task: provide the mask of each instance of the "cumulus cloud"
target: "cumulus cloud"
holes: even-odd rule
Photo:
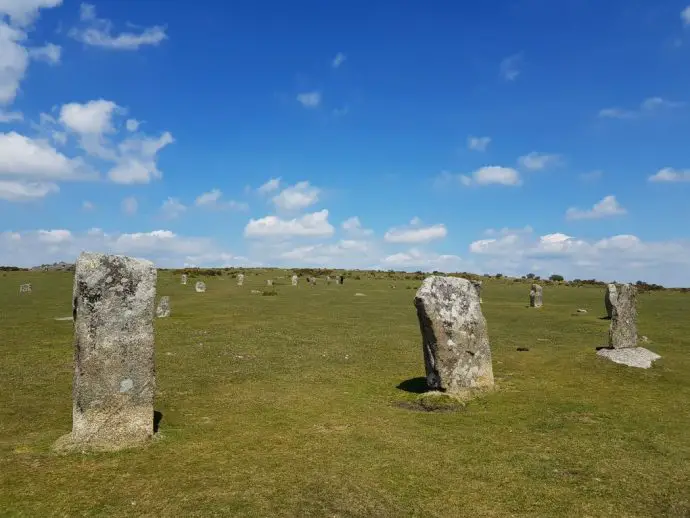
[[[24,116],[21,112],[17,112],[7,111],[0,109],[0,123],[5,123],[20,122],[24,120]]]
[[[286,211],[295,211],[304,209],[316,203],[319,199],[320,189],[311,185],[308,181],[303,181],[286,188],[277,195],[273,197],[272,201],[278,209]]]
[[[279,189],[281,184],[281,178],[280,177],[276,178],[271,178],[257,189],[258,193],[263,195],[268,194],[275,191]]]
[[[40,10],[43,9],[56,7],[62,4],[62,0],[2,0],[0,3],[0,15],[6,15],[12,24],[19,27],[23,27],[31,24],[38,16]]]
[[[613,195],[609,195],[593,205],[591,209],[584,210],[574,207],[567,209],[566,214],[566,219],[571,220],[594,219],[599,219],[608,217],[624,215],[628,212],[621,206]]]
[[[410,250],[386,256],[381,261],[380,269],[418,269],[424,271],[439,271],[450,272],[460,270],[463,266],[463,261],[459,256],[451,254],[439,254],[432,252],[424,251],[417,248],[411,248]]]
[[[363,228],[361,223],[358,217],[354,216],[344,221],[341,225],[342,228],[348,235],[356,237],[364,237],[373,235],[373,230],[369,229]]]
[[[115,183],[126,184],[148,183],[155,179],[159,179],[163,176],[157,165],[157,153],[175,141],[170,132],[164,132],[159,138],[141,137],[135,137],[126,139],[118,145],[118,154],[115,165],[108,173],[108,178]]]
[[[322,97],[320,92],[316,91],[307,92],[301,93],[296,96],[297,101],[305,108],[317,108],[321,103]]]
[[[523,53],[517,53],[502,60],[499,68],[500,74],[506,81],[515,81],[521,73],[521,70],[524,59]]]
[[[663,183],[686,182],[690,182],[690,170],[679,170],[671,168],[662,168],[656,173],[648,178],[648,181],[652,182]]]
[[[10,181],[0,180],[0,199],[12,202],[23,202],[30,201],[42,198],[50,194],[59,192],[59,187],[53,183],[30,182],[18,181]]]
[[[138,129],[141,123],[135,119],[128,119],[126,122],[126,129],[131,132],[136,132]]]
[[[37,47],[29,49],[29,56],[33,59],[45,62],[52,65],[60,64],[62,48],[56,44],[49,43],[42,47]]]
[[[252,238],[279,238],[302,237],[330,237],[334,232],[334,228],[328,221],[329,211],[325,209],[318,212],[310,213],[297,218],[289,219],[282,219],[276,216],[268,216],[258,219],[251,219],[244,229],[244,236]]]
[[[168,219],[175,219],[182,215],[188,208],[183,204],[176,198],[168,197],[163,203],[160,210],[164,217]]]
[[[535,152],[519,157],[518,161],[521,167],[528,170],[535,171],[546,169],[546,168],[558,166],[562,164],[562,157],[557,154],[551,154]]]
[[[469,175],[459,175],[458,179],[462,185],[467,186],[477,185],[478,186],[495,185],[516,186],[520,186],[522,182],[519,172],[512,168],[497,166],[485,166],[473,172]]]
[[[467,147],[471,150],[482,152],[486,151],[486,150],[492,139],[489,137],[478,137],[470,136],[468,138]]]
[[[411,244],[422,243],[445,238],[447,235],[447,230],[444,224],[438,224],[425,227],[421,225],[419,218],[415,218],[411,221],[409,226],[392,228],[387,231],[384,236],[385,241],[391,243],[402,243]]]
[[[135,215],[138,210],[138,201],[133,197],[128,197],[123,199],[121,203],[121,209],[123,213],[129,216]]]
[[[99,135],[105,133],[112,133],[114,129],[112,122],[113,114],[122,110],[115,102],[99,99],[82,104],[78,103],[69,103],[62,106],[60,111],[59,120],[64,125],[70,130],[82,134],[94,134]]]
[[[249,208],[247,204],[242,202],[238,202],[234,200],[222,201],[222,192],[218,189],[213,189],[210,191],[202,194],[197,197],[195,201],[195,206],[213,209],[226,209],[242,211]]]
[[[345,61],[347,59],[345,54],[341,52],[338,52],[331,62],[331,66],[336,69],[340,67]]]
[[[599,111],[599,118],[634,119],[644,116],[650,116],[658,113],[664,110],[676,109],[685,106],[685,102],[670,101],[660,97],[653,97],[645,99],[641,102],[638,108],[634,109],[624,109],[617,107],[606,108]]]
[[[147,45],[156,46],[167,39],[166,29],[162,26],[155,26],[144,28],[137,32],[122,32],[115,35],[112,21],[105,19],[101,19],[97,17],[95,6],[88,4],[82,4],[80,12],[80,25],[70,30],[69,36],[87,45],[112,50],[118,50],[133,51]]]

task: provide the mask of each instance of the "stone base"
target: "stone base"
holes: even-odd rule
[[[642,347],[635,347],[631,348],[610,349],[606,348],[598,350],[597,355],[608,359],[616,363],[634,367],[647,369],[651,367],[654,361],[661,358],[661,356]]]
[[[72,432],[62,436],[54,442],[51,448],[53,452],[62,454],[75,453],[104,452],[113,452],[146,445],[150,442],[151,438],[132,441],[132,440],[117,442],[93,440],[86,442],[75,439]]]

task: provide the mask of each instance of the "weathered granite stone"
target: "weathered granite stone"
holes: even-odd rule
[[[636,321],[637,317],[636,304],[636,297],[637,291],[636,287],[630,284],[615,284],[616,293],[616,297],[610,297],[610,301],[612,306],[612,311],[609,329],[609,347],[617,349],[633,347],[637,347],[637,332]]]
[[[331,282],[331,277],[329,276],[327,276],[326,279],[327,284],[331,285],[330,284]]]
[[[427,384],[432,389],[457,393],[469,389],[488,389],[494,386],[491,353],[486,323],[482,314],[476,289],[469,280],[453,277],[431,276],[424,280],[414,299],[422,335]]]
[[[187,284],[188,276],[186,274],[182,274],[181,277],[181,283],[182,285],[186,285]]]
[[[483,302],[482,297],[482,284],[483,284],[481,280],[472,280],[470,281],[476,290],[479,298],[479,302],[481,303]]]
[[[541,286],[537,284],[532,284],[530,292],[530,307],[536,307],[534,308],[542,307],[543,303],[542,293],[543,291]]]
[[[32,291],[32,285],[29,283],[25,284],[21,284],[20,287],[19,292],[22,293],[31,293]]]
[[[243,286],[245,275],[240,273],[240,274],[237,275],[237,286]]]
[[[156,269],[151,262],[122,256],[110,256],[94,253],[82,253],[76,263],[73,292],[74,336],[73,425],[71,433],[58,440],[54,447],[58,450],[117,450],[143,443],[154,434],[154,418],[153,402],[155,386],[153,315],[156,290]]]
[[[616,363],[634,367],[647,369],[651,367],[654,361],[661,358],[661,356],[642,347],[631,347],[620,349],[601,349],[596,353],[600,356],[608,359]]]
[[[617,289],[616,284],[610,282],[607,286],[605,294],[605,299],[604,299],[607,316],[610,320],[612,317],[613,305],[617,299]]]
[[[198,281],[195,285],[195,291],[198,293],[202,293],[206,291],[206,286],[204,282],[202,281]]]
[[[170,300],[169,296],[162,296],[159,301],[156,311],[156,316],[159,318],[165,318],[170,316]]]
[[[291,279],[292,285],[293,286],[297,286],[298,284],[299,279],[297,275],[293,275]]]

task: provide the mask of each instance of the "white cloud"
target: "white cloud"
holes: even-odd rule
[[[45,243],[54,244],[66,242],[71,241],[73,236],[69,230],[61,229],[54,230],[39,230],[37,234],[38,234],[38,240]]]
[[[180,202],[177,198],[169,197],[166,201],[164,201],[161,207],[161,211],[164,217],[168,219],[173,219],[177,218],[184,213],[188,208]]]
[[[341,53],[343,52],[338,52],[334,58],[331,63],[332,68],[338,69],[345,61],[347,59],[345,54]]]
[[[388,230],[383,237],[385,241],[391,243],[405,243],[410,244],[423,243],[439,239],[444,239],[447,235],[447,230],[444,224],[437,224],[422,228],[420,219],[415,217],[411,221],[409,226],[403,227],[395,227]]]
[[[29,25],[38,17],[40,9],[57,7],[62,4],[62,0],[0,0],[0,15],[7,15],[13,25],[21,27]]]
[[[428,272],[431,271],[443,271],[448,272],[457,271],[461,269],[463,261],[459,256],[450,254],[438,254],[431,252],[427,252],[416,248],[412,248],[406,252],[402,252],[386,256],[381,261],[381,268],[406,269],[413,268]]]
[[[519,165],[525,169],[535,171],[558,166],[562,164],[562,157],[557,154],[551,154],[535,152],[522,156],[518,159]]]
[[[613,195],[609,195],[593,205],[592,209],[584,210],[573,207],[566,210],[566,219],[571,220],[594,219],[599,219],[608,217],[624,215],[628,212],[621,206]]]
[[[672,168],[662,168],[656,173],[648,178],[648,181],[653,182],[663,183],[682,182],[690,182],[690,170],[679,170]]]
[[[279,177],[277,178],[272,178],[258,188],[257,191],[260,194],[264,195],[279,189],[281,184],[281,178]]]
[[[524,58],[523,53],[518,53],[503,59],[500,65],[500,74],[505,80],[509,81],[513,81],[517,79],[521,72],[521,68],[523,63]]]
[[[373,235],[373,230],[369,229],[363,228],[360,221],[358,217],[354,216],[346,220],[341,224],[342,228],[348,235],[356,237],[364,237]]]
[[[24,120],[24,115],[20,112],[10,112],[0,109],[0,123],[5,123],[20,122]]]
[[[90,201],[87,200],[82,203],[82,209],[86,211],[91,211],[95,209],[95,205]]]
[[[617,107],[607,108],[600,110],[598,115],[602,118],[629,119],[635,119],[644,116],[650,116],[660,112],[660,111],[681,108],[687,104],[683,102],[671,101],[658,97],[651,97],[642,101],[637,109],[622,109]]]
[[[282,219],[276,216],[268,216],[258,219],[251,219],[245,228],[244,235],[247,237],[272,237],[277,238],[304,237],[330,237],[334,232],[334,228],[328,221],[328,217],[329,211],[325,209],[318,212],[310,213],[297,218],[289,219]]]
[[[489,137],[479,137],[470,136],[467,143],[468,149],[481,152],[485,152],[490,143],[492,139]]]
[[[109,20],[97,18],[95,6],[88,4],[82,4],[80,15],[82,26],[71,29],[69,35],[73,38],[87,45],[113,50],[137,50],[141,47],[148,45],[157,46],[167,38],[166,29],[162,26],[154,26],[146,28],[137,33],[129,32],[123,32],[119,34],[113,34],[113,23]]]
[[[59,192],[58,186],[53,183],[46,183],[0,180],[0,199],[12,202],[23,202],[43,198],[49,194]]]
[[[350,240],[342,240],[332,244],[321,244],[297,247],[281,253],[279,256],[280,259],[289,261],[293,264],[305,264],[325,266],[332,266],[346,261],[352,264],[351,261],[370,256],[373,251],[372,244],[366,241]]]
[[[29,61],[28,52],[21,42],[26,38],[26,34],[22,30],[11,27],[0,20],[0,105],[10,105],[14,100],[19,90],[20,84],[25,75]]]
[[[221,201],[222,193],[219,189],[213,189],[210,191],[202,194],[197,197],[195,201],[195,206],[213,209],[227,209],[241,211],[248,210],[249,206],[245,203],[233,200],[225,201]]]
[[[69,159],[44,141],[31,139],[15,132],[0,133],[0,176],[12,176],[22,178],[29,178],[59,180],[69,180],[84,179],[92,175],[81,159]]]
[[[133,197],[128,197],[123,199],[121,203],[121,209],[123,213],[130,216],[135,215],[138,210],[138,201]]]
[[[310,185],[309,181],[303,181],[286,188],[277,195],[273,197],[272,201],[279,210],[291,211],[302,210],[316,203],[319,199],[320,189]]]
[[[298,94],[296,98],[299,103],[306,108],[314,108],[318,107],[321,103],[322,97],[320,92],[316,91],[306,92]]]
[[[46,62],[47,63],[53,65],[60,63],[62,48],[56,44],[49,43],[42,47],[37,47],[29,49],[29,56],[33,59]]]
[[[688,26],[690,25],[690,6],[686,6],[681,12],[680,16],[683,23],[683,25]]]
[[[82,134],[92,134],[99,135],[105,133],[112,133],[114,129],[112,122],[112,118],[115,112],[123,110],[116,103],[100,99],[101,100],[90,101],[84,104],[76,103],[72,103],[66,104],[61,107],[59,119],[62,124],[72,131]]]
[[[119,154],[116,164],[108,173],[108,178],[115,183],[125,184],[148,183],[152,180],[161,178],[162,174],[157,167],[157,153],[175,140],[169,132],[165,132],[158,139],[146,137],[126,139],[118,145]]]
[[[131,132],[136,132],[138,129],[140,125],[140,121],[138,121],[135,119],[128,119],[126,122],[126,129]]]
[[[519,172],[512,168],[497,166],[485,166],[473,172],[469,175],[460,175],[459,178],[460,183],[465,186],[478,185],[482,186],[487,185],[495,185],[518,186],[522,184]]]

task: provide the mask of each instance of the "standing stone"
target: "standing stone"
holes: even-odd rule
[[[206,286],[204,282],[202,281],[198,281],[195,285],[195,291],[198,293],[202,293],[206,291]]]
[[[491,353],[486,323],[480,308],[478,294],[471,282],[463,278],[433,276],[426,278],[417,292],[414,301],[417,311],[423,343],[427,385],[431,389],[457,393],[467,389],[478,388],[491,388],[494,384]]]
[[[331,277],[329,276],[327,276],[326,279],[327,284],[330,285],[331,281]]]
[[[532,284],[530,292],[530,307],[538,308],[543,306],[542,289],[540,285],[536,284]]]
[[[298,277],[297,275],[293,275],[291,279],[292,285],[293,286],[297,286],[298,284]]]
[[[181,284],[186,286],[188,278],[187,274],[182,274],[181,277]]]
[[[630,284],[615,284],[616,292],[616,297],[611,297],[610,301],[612,306],[611,320],[609,328],[609,347],[617,349],[633,347],[637,347],[637,335],[636,320],[637,316],[636,305],[636,297],[637,291],[636,287]]]
[[[21,284],[20,286],[19,293],[31,293],[32,291],[32,285],[29,283],[25,284]]]
[[[245,275],[241,273],[237,275],[237,286],[243,286],[244,280]]]
[[[150,439],[154,431],[154,416],[153,403],[155,384],[153,320],[157,271],[151,262],[122,256],[111,256],[95,253],[82,253],[76,263],[73,291],[75,366],[73,385],[73,431],[56,442],[55,448],[59,450],[116,450],[136,445]]]
[[[479,298],[479,302],[483,304],[482,295],[481,297],[482,288],[482,284],[483,284],[481,280],[473,280],[469,281],[471,282],[477,292]]]
[[[273,285],[273,280],[269,279],[267,279],[266,282],[266,286],[268,287],[272,287]]]
[[[170,316],[170,300],[169,296],[162,296],[159,301],[156,311],[156,316],[159,318],[165,318]]]
[[[617,289],[616,284],[611,283],[607,285],[607,287],[605,294],[605,299],[604,301],[608,319],[612,319],[613,306],[617,301]]]

